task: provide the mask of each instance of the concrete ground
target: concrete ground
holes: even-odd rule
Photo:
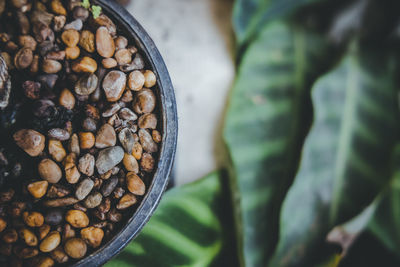
[[[183,184],[199,178],[217,168],[218,157],[221,153],[217,145],[221,130],[221,125],[228,92],[233,82],[234,76],[234,66],[232,53],[233,47],[233,38],[231,20],[232,0],[132,0],[127,8],[150,34],[163,56],[170,73],[175,89],[178,107],[179,125],[179,135],[177,155],[175,163],[177,184]]]

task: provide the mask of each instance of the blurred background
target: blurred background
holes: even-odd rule
[[[164,59],[169,70],[175,90],[177,100],[179,123],[179,136],[177,154],[175,165],[175,178],[178,185],[195,180],[216,169],[219,161],[217,148],[215,144],[222,127],[222,120],[228,92],[232,85],[234,78],[234,70],[233,49],[234,41],[232,30],[231,16],[233,0],[135,0],[127,1],[121,0],[126,7],[146,30],[154,40]]]

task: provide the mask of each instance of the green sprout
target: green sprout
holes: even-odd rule
[[[102,11],[102,8],[100,6],[96,5],[92,5],[91,10],[94,20],[95,19],[99,17]]]
[[[81,4],[81,6],[87,9],[91,8],[90,7],[90,0],[83,0]]]

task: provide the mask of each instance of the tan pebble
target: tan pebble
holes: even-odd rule
[[[128,85],[131,90],[136,91],[140,91],[143,87],[145,83],[146,80],[145,77],[142,72],[136,70],[134,71],[133,71],[129,74]]]
[[[117,209],[122,210],[126,209],[132,206],[137,203],[137,199],[136,199],[135,195],[131,194],[132,193],[127,193],[120,199],[116,207]]]
[[[74,29],[70,29],[66,30],[62,33],[61,38],[65,45],[66,45],[69,47],[73,47],[77,46],[78,42],[79,42],[80,36],[78,31]]]
[[[78,169],[76,164],[76,160],[77,154],[73,153],[69,153],[71,154],[68,154],[63,163],[65,172],[66,179],[70,184],[74,184],[78,182],[81,175]]]
[[[24,247],[16,246],[18,247],[14,247],[14,252],[17,256],[18,257],[22,259],[27,259],[32,258],[38,255],[39,251],[35,248],[31,247]]]
[[[62,67],[61,63],[55,60],[48,59],[44,59],[42,63],[42,69],[45,73],[50,74],[54,74],[59,72],[60,70],[61,72]]]
[[[66,152],[61,142],[61,141],[56,140],[53,139],[49,140],[48,148],[49,152],[49,153],[55,161],[60,162],[66,157]]]
[[[24,241],[28,246],[35,246],[38,244],[38,240],[34,233],[30,230],[26,228],[23,228],[19,230],[19,235],[20,239]]]
[[[39,240],[43,240],[48,234],[50,232],[51,228],[49,225],[45,224],[43,224],[43,225],[39,227],[38,231],[39,235]]]
[[[34,266],[37,267],[53,267],[55,263],[53,259],[49,257],[42,257],[38,259]]]
[[[80,54],[80,50],[78,46],[74,46],[76,47],[66,47],[65,50],[65,54],[67,59],[73,60],[78,58]]]
[[[151,113],[148,113],[141,116],[138,121],[138,126],[143,129],[156,129],[157,125],[157,119],[156,115]]]
[[[21,47],[25,47],[31,49],[33,51],[37,50],[36,49],[37,43],[34,37],[33,37],[29,35],[22,35],[18,37],[18,42]]]
[[[99,55],[105,58],[107,58],[112,57],[115,51],[115,45],[111,35],[106,27],[102,26],[97,29],[96,34],[96,48]]]
[[[118,36],[118,37],[114,39],[115,46],[117,50],[126,48],[128,44],[128,42],[127,38],[126,38],[122,36]]]
[[[23,211],[23,219],[26,224],[31,227],[38,227],[42,226],[44,222],[44,218],[42,214],[34,211],[30,212],[25,211],[24,213]]]
[[[50,233],[46,236],[46,237],[41,243],[39,247],[40,251],[45,252],[50,252],[57,248],[61,241],[61,237],[59,232],[58,231],[54,231]]]
[[[67,11],[66,10],[62,4],[60,0],[52,0],[51,3],[51,8],[53,12],[59,15],[67,16],[65,15],[67,15]]]
[[[96,148],[104,148],[114,146],[116,145],[116,134],[114,129],[111,125],[107,124],[104,124],[98,131],[96,135],[96,145],[95,143]]]
[[[95,136],[90,132],[80,132],[79,134],[79,138],[80,148],[83,149],[88,149],[92,148],[95,144]]]
[[[67,109],[71,110],[74,108],[75,104],[75,98],[73,94],[69,90],[65,88],[61,93],[59,99],[59,104]]]
[[[18,69],[20,70],[28,68],[32,63],[33,61],[33,52],[31,49],[24,47],[25,48],[21,48],[16,54],[14,58],[14,66]]]
[[[74,237],[76,236],[76,232],[75,231],[70,224],[66,223],[63,227],[63,232],[62,230],[63,236],[64,237],[62,237],[64,241]]]
[[[55,260],[58,263],[66,263],[68,260],[69,259],[67,255],[62,247],[63,246],[60,246],[58,247],[50,253],[51,258]]]
[[[143,149],[140,143],[139,142],[135,142],[132,150],[132,155],[138,160],[140,160],[142,157]]]
[[[88,73],[94,73],[97,69],[97,62],[93,59],[89,57],[85,56],[85,57],[73,62],[72,66],[72,70],[75,72],[79,73],[83,72]]]
[[[0,217],[0,232],[4,231],[4,230],[7,226],[7,221],[4,219]]]
[[[71,137],[69,141],[69,147],[68,145],[69,152],[74,153],[77,155],[79,155],[80,154],[79,139],[77,134],[75,132]]]
[[[108,69],[116,67],[118,65],[117,61],[113,58],[105,58],[102,60],[102,64],[104,68]]]
[[[65,220],[69,223],[74,227],[77,228],[82,228],[87,227],[89,223],[89,219],[85,213],[79,210],[70,210],[66,213]]]
[[[146,188],[144,183],[140,178],[140,177],[133,172],[129,172],[126,176],[126,181],[128,190],[132,193],[136,195],[144,195],[145,193]]]
[[[86,243],[81,239],[79,238],[72,238],[68,240],[67,240],[64,246],[64,249],[67,254],[72,258],[77,259],[83,258],[85,256],[87,249]]]
[[[86,241],[91,247],[96,248],[100,246],[103,238],[104,237],[104,233],[102,229],[91,226],[92,227],[88,227],[81,230],[81,235],[82,239]]]
[[[132,62],[132,56],[131,52],[127,49],[124,48],[117,51],[114,56],[118,64],[118,65],[122,65],[129,64]]]
[[[144,74],[145,80],[144,86],[147,88],[149,88],[153,87],[156,83],[157,82],[156,77],[153,71],[149,70],[146,70]]]
[[[62,174],[61,170],[57,164],[53,161],[49,159],[43,159],[39,164],[38,169],[40,177],[45,180],[51,183],[58,183],[58,181],[62,178]]]
[[[13,136],[13,137],[17,145],[21,148],[28,154],[33,157],[35,157],[39,155],[43,150],[45,146],[45,136],[38,132],[34,130],[27,129],[23,129],[16,132]]]
[[[126,74],[120,71],[112,70],[114,71],[111,71],[104,77],[102,85],[103,88],[107,99],[109,102],[113,102],[118,101],[121,97],[126,87]]]
[[[131,155],[125,153],[123,161],[123,164],[126,170],[130,172],[138,173],[139,171],[139,166],[137,161],[135,157]]]
[[[46,181],[36,181],[38,182],[30,183],[27,187],[27,189],[31,195],[37,199],[39,199],[43,197],[46,194],[48,186],[48,182]]]
[[[153,171],[155,162],[154,158],[150,155],[152,154],[144,153],[143,152],[142,158],[140,162],[140,165],[143,171],[148,172],[149,172]]]
[[[81,33],[79,44],[83,49],[90,53],[93,53],[95,50],[95,37],[93,33],[87,30],[83,30]]]
[[[136,95],[133,102],[133,109],[137,114],[150,113],[155,109],[156,103],[156,97],[152,91],[152,90],[146,88],[139,91]]]

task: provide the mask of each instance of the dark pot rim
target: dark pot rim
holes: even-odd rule
[[[160,54],[153,41],[142,27],[127,10],[114,1],[106,0],[99,0],[94,1],[99,5],[117,22],[124,27],[127,33],[134,39],[158,78],[158,82],[159,94],[158,98],[161,103],[161,112],[163,123],[163,138],[159,155],[158,164],[148,191],[134,215],[130,218],[126,224],[112,239],[101,248],[73,265],[74,267],[83,266],[101,266],[121,251],[133,238],[137,236],[143,227],[149,220],[156,208],[168,184],[170,174],[172,167],[176,149],[178,130],[176,104],[173,86],[166,66]]]

